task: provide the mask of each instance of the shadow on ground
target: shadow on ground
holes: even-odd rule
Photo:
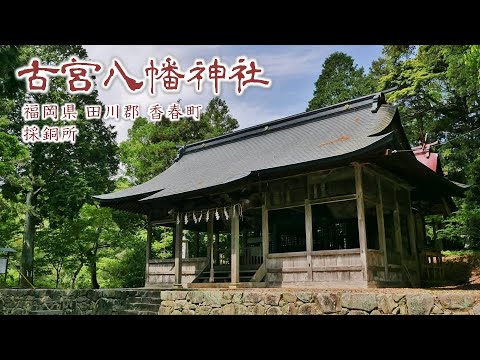
[[[480,257],[478,253],[445,256],[443,264],[444,268],[445,283],[440,287],[434,287],[440,290],[442,289],[449,290],[455,289],[462,290],[480,290]]]

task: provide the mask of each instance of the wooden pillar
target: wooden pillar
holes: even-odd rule
[[[267,262],[267,259],[269,251],[269,237],[268,216],[268,211],[266,205],[263,205],[262,208],[262,250],[263,262],[266,266]]]
[[[398,201],[397,196],[397,187],[394,187],[394,210],[393,214],[394,218],[393,217],[394,223],[395,240],[400,256],[400,265],[403,265],[403,250],[402,237],[401,230],[400,213]]]
[[[195,249],[195,257],[197,258],[199,257],[200,239],[199,235],[199,231],[195,231],[194,233]]]
[[[408,218],[408,229],[409,233],[410,245],[412,253],[416,266],[418,276],[418,280],[421,281],[421,268],[419,260],[417,245],[416,237],[415,220],[412,209],[411,198],[411,193],[409,189],[408,194],[409,213]],[[421,284],[416,284],[419,286]]]
[[[231,283],[240,283],[240,274],[239,249],[239,215],[237,210],[234,215],[232,210],[230,213],[231,215]]]
[[[388,281],[388,259],[386,243],[385,234],[384,220],[383,205],[383,198],[381,184],[381,180],[379,176],[376,177],[377,182],[378,194],[378,203],[376,206],[377,223],[380,249],[383,253],[384,264],[385,272],[385,281]]]
[[[151,254],[152,233],[152,228],[151,217],[152,216],[148,215],[147,222],[147,233],[146,254],[146,260],[145,281],[145,286],[147,286],[149,282],[149,262]]]
[[[307,281],[313,281],[312,256],[313,243],[312,222],[312,214],[310,200],[306,198],[305,203],[305,221],[306,241],[306,245],[307,267]]]
[[[182,282],[181,284],[182,276],[182,252],[183,230],[183,224],[181,220],[180,223],[176,224],[175,237],[175,284],[173,284],[177,287],[182,287]]]
[[[368,281],[368,275],[367,252],[367,240],[365,219],[364,198],[362,180],[362,168],[360,164],[356,163],[354,164],[355,178],[356,191],[357,199],[357,209],[358,231],[359,235],[360,255],[360,259],[362,270],[363,276],[363,280]]]
[[[212,283],[214,282],[214,258],[213,245],[214,247],[213,240],[213,218],[214,214],[212,214],[209,218],[207,226],[208,246],[208,261],[210,265],[210,273],[209,282]]]

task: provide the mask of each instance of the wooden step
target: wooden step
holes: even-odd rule
[[[187,284],[188,289],[189,288],[230,288],[233,286],[231,282],[226,282],[224,283],[191,283]],[[243,283],[235,284],[235,288],[262,288],[267,287],[265,282],[241,282]]]
[[[240,271],[256,271],[260,266],[260,264],[256,264],[258,265],[240,265]],[[231,269],[231,265],[215,265],[214,268],[215,271],[230,271]],[[206,269],[206,271],[209,271],[209,269]]]

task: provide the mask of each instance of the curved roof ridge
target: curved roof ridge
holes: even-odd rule
[[[383,94],[391,89],[385,91],[374,93],[345,101],[317,109],[283,117],[279,119],[274,120],[255,125],[242,129],[237,130],[227,134],[181,146],[177,157],[176,161],[188,153],[203,150],[203,149],[233,141],[239,140],[247,137],[260,135],[268,131],[269,132],[287,127],[299,125],[305,122],[313,120],[317,121],[332,116],[339,115],[339,113],[361,108],[370,105],[377,99],[379,94]],[[383,98],[378,105],[386,104]]]

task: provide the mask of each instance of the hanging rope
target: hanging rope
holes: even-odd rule
[[[178,212],[174,213],[176,219],[176,223],[180,224],[181,219],[183,219],[185,226],[190,220],[190,218],[193,219],[194,223],[199,223],[203,220],[206,222],[208,222],[210,218],[210,212],[212,212],[216,220],[220,220],[222,207],[216,207],[207,209],[190,211],[186,212]],[[223,215],[226,220],[229,220],[229,209],[234,217],[237,214],[243,221],[243,208],[241,203],[237,203],[227,207],[223,207]],[[205,217],[203,217],[203,213],[205,213]]]

